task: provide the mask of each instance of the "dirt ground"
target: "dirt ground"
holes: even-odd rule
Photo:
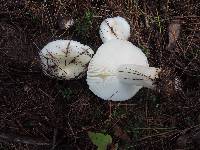
[[[200,28],[200,2],[196,0],[103,0],[10,0],[0,0],[0,149],[4,150],[11,149],[19,150],[22,149],[48,149],[63,150],[70,149],[87,150],[96,149],[88,137],[88,131],[100,132],[104,132],[111,135],[113,139],[113,143],[118,143],[120,149],[162,149],[166,150],[173,149],[200,149]],[[99,34],[99,27],[101,22],[107,17],[121,16],[127,19],[131,27],[131,36],[129,40],[135,45],[141,48],[147,56],[151,66],[163,68],[164,72],[160,75],[161,79],[157,83],[157,90],[153,91],[145,88],[141,90],[130,100],[121,103],[103,101],[90,91],[84,78],[72,81],[61,81],[47,77],[42,73],[38,56],[38,52],[49,42],[58,39],[73,39],[90,46],[95,52],[102,43]],[[75,24],[67,30],[62,28],[62,22],[74,18]],[[179,86],[175,88],[174,84],[178,79]],[[177,39],[175,40],[169,35],[174,35]],[[113,146],[111,144],[108,149],[113,150]]]

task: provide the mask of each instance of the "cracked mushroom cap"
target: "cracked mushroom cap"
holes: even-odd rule
[[[91,60],[88,67],[87,76],[87,84],[89,85],[89,89],[96,95],[101,98],[105,100],[122,101],[127,100],[134,96],[142,87],[143,86],[135,86],[137,85],[121,82],[117,75],[118,69],[120,65],[127,64],[132,64],[145,66],[149,66],[147,59],[143,52],[138,48],[131,43],[131,42],[115,39],[107,42],[101,45],[94,56]]]
[[[103,43],[104,43],[112,39],[115,39],[128,40],[128,39],[130,36],[130,26],[126,20],[123,18],[118,16],[113,18],[108,18],[103,21],[100,26],[100,30],[99,32],[101,40],[102,38]]]
[[[94,53],[92,49],[88,46],[82,44],[76,41],[68,40],[57,40],[47,44],[40,52],[39,55],[41,60],[42,68],[43,72],[48,76],[60,79],[68,80],[82,77],[86,70],[87,70],[87,66],[92,57]]]

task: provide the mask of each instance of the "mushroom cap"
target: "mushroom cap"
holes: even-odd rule
[[[78,42],[70,40],[57,40],[47,44],[40,52],[39,54],[41,61],[43,71],[46,75],[60,79],[67,79],[67,80],[76,78],[80,78],[87,69],[87,66],[92,57],[94,53],[92,49],[88,46],[82,44]]]
[[[126,20],[123,18],[118,16],[113,18],[108,18],[103,21],[100,26],[100,30],[99,32],[101,40],[102,38],[103,43],[104,43],[112,39],[115,39],[128,40],[128,39],[130,36],[130,26]]]
[[[116,39],[113,39],[101,45],[94,56],[91,60],[88,67],[87,76],[87,84],[89,85],[89,89],[96,95],[101,98],[105,100],[121,101],[130,99],[132,97],[137,93],[142,86],[137,86],[132,84],[128,84],[120,81],[120,80],[117,76],[117,70],[120,65],[125,64],[133,64],[145,66],[149,66],[147,59],[144,53],[130,42]]]

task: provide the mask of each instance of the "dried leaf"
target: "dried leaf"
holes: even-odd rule
[[[119,147],[118,143],[113,143],[109,145],[109,150],[118,150]]]
[[[168,29],[169,35],[169,42],[167,47],[168,49],[174,47],[178,38],[179,38],[181,27],[180,23],[178,22],[180,21],[174,21],[169,25]]]
[[[114,135],[124,141],[130,143],[131,141],[131,140],[127,133],[123,130],[117,125],[114,127]]]

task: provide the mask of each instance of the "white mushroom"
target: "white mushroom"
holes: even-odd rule
[[[130,26],[127,21],[123,18],[118,16],[119,17],[109,18],[106,19],[101,23],[100,28],[100,32],[99,30],[100,36],[101,40],[102,38],[103,43],[104,43],[112,39],[115,39],[128,40],[128,39],[130,36]]]
[[[92,49],[88,46],[82,44],[78,42],[70,40],[57,40],[47,44],[40,52],[39,54],[41,61],[43,71],[46,75],[60,79],[71,79],[78,78],[82,77],[82,76],[87,69],[87,66],[92,57],[94,53]]]
[[[105,100],[121,101],[130,99],[132,97],[143,87],[153,88],[153,82],[157,75],[160,69],[154,68],[149,66],[147,59],[144,53],[138,48],[131,43],[130,42],[116,39],[107,42],[101,45],[94,56],[90,61],[87,73],[87,82],[91,91],[96,95],[101,98]]]

